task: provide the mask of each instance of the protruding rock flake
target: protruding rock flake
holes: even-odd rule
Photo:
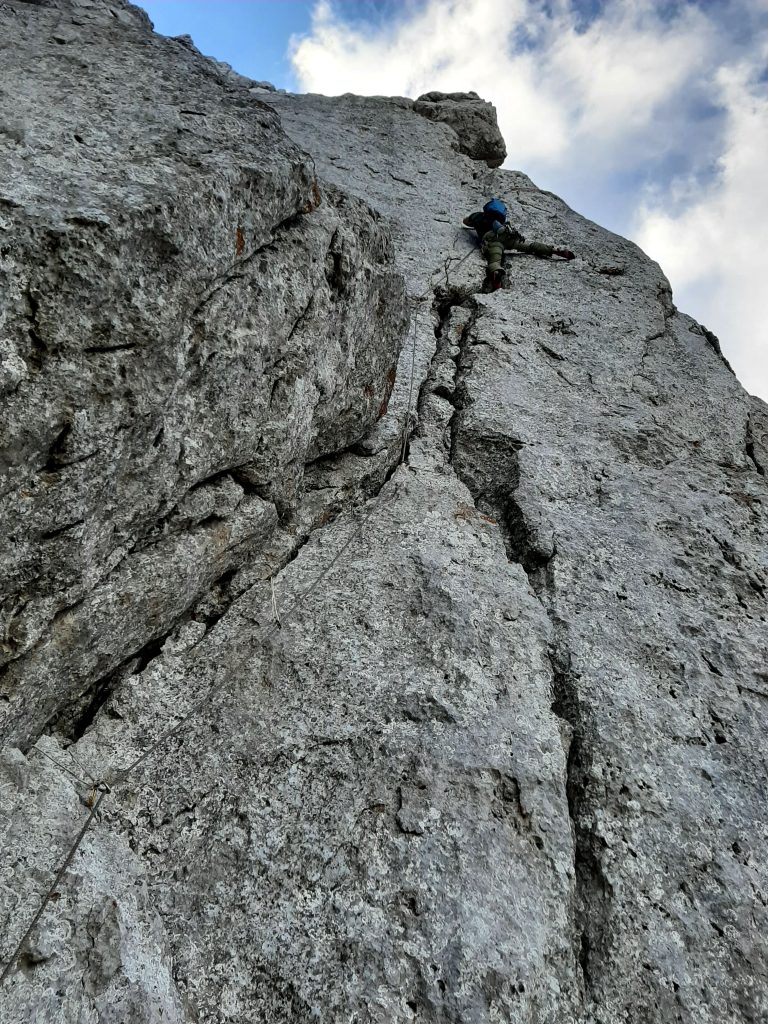
[[[0,1024],[233,1024],[754,1024],[768,1020],[768,815],[766,798],[768,521],[768,407],[740,387],[711,332],[677,310],[663,272],[634,245],[586,220],[519,172],[495,170],[506,155],[492,106],[470,92],[399,98],[285,94],[200,54],[190,39],[155,36],[144,13],[118,0],[54,0],[0,5],[0,570]],[[484,294],[485,263],[462,218],[498,195],[524,237],[575,252],[574,261],[508,254],[504,288]]]

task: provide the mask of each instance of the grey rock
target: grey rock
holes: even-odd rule
[[[282,400],[276,417],[221,434],[214,414],[235,384],[257,395],[263,381],[233,358],[211,401],[197,374],[179,376],[171,393],[195,415],[172,420],[198,440],[206,472],[181,471],[166,491],[141,461],[147,504],[121,483],[121,504],[89,503],[86,519],[136,541],[114,565],[101,560],[77,607],[58,611],[75,559],[39,563],[40,642],[11,657],[12,697],[21,714],[0,762],[0,958],[9,957],[88,812],[94,778],[113,787],[1,996],[4,1021],[407,1022],[438,1024],[752,1024],[768,1016],[768,819],[765,796],[768,409],[743,391],[702,327],[675,309],[665,276],[636,246],[583,219],[519,172],[494,172],[458,150],[452,127],[422,118],[408,99],[268,95],[293,149],[273,116],[248,144],[267,146],[273,173],[297,160],[295,208],[311,190],[316,168],[325,203],[280,230],[264,215],[265,253],[291,279],[295,306],[266,269],[253,279],[262,301],[247,314],[290,369],[297,358],[319,397]],[[263,106],[185,48],[92,9],[86,35],[120,50],[155,106],[154,74],[173,81],[190,60],[206,77],[195,96],[232,117],[230,142]],[[506,289],[482,295],[483,263],[460,219],[493,193],[503,196],[524,235],[575,250],[573,263],[510,256]],[[79,458],[84,483],[103,471],[90,446],[99,423],[97,394],[86,390],[60,459]],[[245,305],[231,281],[206,306],[206,337],[234,339]],[[94,176],[77,183],[85,204],[109,217],[109,233],[131,207],[116,177],[106,211]],[[31,545],[59,511],[54,501],[13,522],[14,535]],[[92,284],[59,299],[57,320],[90,323],[80,307]],[[162,280],[155,296],[183,311],[189,279]],[[45,406],[31,403],[4,422],[43,432]],[[286,338],[284,325],[312,292],[318,315]],[[398,270],[405,278],[411,320],[393,378],[403,304]],[[45,366],[8,370],[16,388],[37,386]],[[1,210],[23,225],[31,216],[19,196]],[[9,181],[33,195],[35,164]],[[156,386],[149,370],[133,384],[138,396]],[[345,355],[372,377],[345,376]],[[130,611],[122,619],[110,611],[125,593]],[[122,308],[116,255],[112,305]],[[83,243],[80,266],[102,257]],[[155,332],[173,356],[176,334]]]
[[[474,159],[485,161],[491,168],[500,167],[507,155],[506,146],[498,126],[496,110],[492,104],[482,99],[474,92],[462,93],[446,93],[431,91],[420,96],[414,103],[414,111],[431,120],[448,124],[458,136],[459,150]]]
[[[255,92],[261,91],[274,92],[276,87],[271,83],[266,81],[255,81],[234,70],[230,64],[208,56],[206,58],[210,66],[218,72],[222,78],[230,84],[247,88]],[[172,37],[174,41],[181,44],[195,53],[202,55],[189,34]]]
[[[751,407],[747,425],[746,448],[748,456],[760,474],[765,475],[768,470],[768,405],[760,399],[753,396],[751,400]]]
[[[17,739],[27,739],[131,655],[167,632],[186,609],[244,554],[243,544],[262,542],[275,511],[288,515],[301,488],[304,464],[352,444],[374,422],[389,391],[403,327],[402,285],[393,270],[391,241],[367,206],[317,182],[310,160],[287,140],[272,109],[232,92],[196,51],[150,34],[143,17],[125,24],[112,18],[110,6],[4,8],[4,38],[16,40],[3,63],[3,90],[17,93],[33,51],[37,66],[15,106],[26,126],[25,145],[4,150],[0,217],[4,232],[2,334],[4,399],[0,475],[3,650],[3,717]],[[231,470],[259,495],[242,506],[217,503],[209,487],[207,521],[200,528],[203,489]],[[100,69],[61,105],[74,54]],[[88,41],[71,51],[55,39],[65,31]],[[174,597],[158,600],[153,588],[165,576]],[[169,540],[185,523],[193,535]],[[272,518],[264,518],[263,499],[272,505]],[[95,122],[88,111],[100,107],[105,113]]]
[[[27,949],[22,971],[5,984],[0,1001],[0,1018],[4,1021],[106,1021],[123,1024],[164,1021],[180,1024],[188,1019],[183,998],[174,980],[168,950],[168,938],[149,891],[140,859],[103,829],[94,829],[81,849],[66,881],[54,894],[55,912],[46,916]],[[75,792],[68,777],[39,751],[44,751],[69,770],[80,774],[81,768],[49,738],[43,738],[28,761],[16,750],[5,751],[0,760],[0,782],[5,813],[0,823],[4,871],[1,886],[4,910],[14,921],[32,917],[40,903],[41,891],[50,886],[63,850],[73,841],[73,825],[78,828],[88,813]]]

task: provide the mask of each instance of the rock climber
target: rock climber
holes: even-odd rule
[[[483,210],[471,214],[463,219],[463,225],[476,231],[484,255],[487,261],[487,269],[484,290],[496,290],[502,287],[505,273],[503,265],[504,250],[515,250],[545,258],[557,256],[567,260],[575,259],[574,253],[567,249],[558,248],[539,242],[527,242],[522,234],[507,223],[507,209],[505,204],[497,198],[493,198],[483,206]]]

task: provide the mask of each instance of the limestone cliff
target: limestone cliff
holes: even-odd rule
[[[189,41],[158,38],[140,11],[115,0],[0,2],[0,564],[2,571],[0,702],[0,960],[10,966],[0,992],[0,1021],[507,1024],[719,1024],[768,1018],[768,827],[765,746],[768,706],[766,643],[768,409],[739,386],[711,334],[675,309],[664,273],[635,246],[587,221],[520,173],[493,169],[505,155],[490,107],[473,95],[430,93],[418,100],[284,95],[203,58]],[[575,250],[573,263],[510,256],[506,290],[481,295],[482,262],[459,221],[492,194],[503,195],[524,235]],[[57,885],[54,877],[85,823],[89,827]],[[16,959],[13,952],[49,892],[43,914]]]

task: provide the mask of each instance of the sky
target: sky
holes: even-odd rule
[[[505,166],[525,171],[540,187],[554,191],[579,213],[635,241],[660,264],[670,280],[677,305],[713,331],[746,389],[768,400],[768,0],[148,0],[143,4],[161,34],[190,34],[199,48],[248,76],[293,91],[417,96],[429,90],[474,91],[495,104],[509,154]]]

